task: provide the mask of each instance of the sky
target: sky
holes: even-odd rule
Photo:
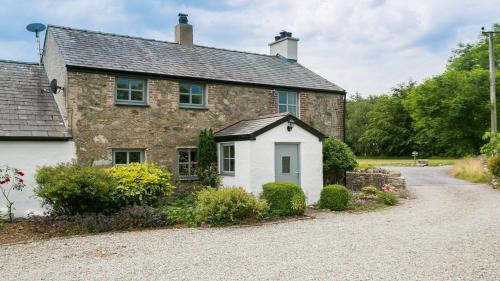
[[[83,1],[13,0],[0,0],[0,59],[28,61],[37,61],[37,50],[34,35],[24,29],[28,23],[37,22],[170,41],[174,41],[174,28],[179,12],[187,13],[194,28],[194,43],[200,45],[268,54],[269,48],[268,43],[282,30],[287,30],[300,39],[298,62],[347,90],[349,94],[359,93],[365,96],[387,93],[391,88],[410,79],[418,82],[443,72],[453,48],[460,42],[466,43],[478,40],[481,26],[491,27],[493,23],[500,22],[500,0],[423,0],[415,1],[393,0],[274,0],[260,1],[238,0],[178,1],[88,0]]]

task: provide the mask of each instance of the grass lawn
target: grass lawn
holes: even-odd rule
[[[361,168],[368,168],[376,166],[413,166],[415,161],[411,158],[370,158],[358,157],[357,160]],[[456,159],[450,158],[426,158],[429,162],[429,166],[436,166],[453,165]]]

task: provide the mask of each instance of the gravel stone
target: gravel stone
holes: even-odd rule
[[[316,219],[287,222],[260,226],[188,229],[169,229],[119,233],[56,239],[46,241],[0,247],[0,279],[5,280],[500,280],[500,192],[485,185],[473,184],[446,176],[448,167],[398,168],[406,178],[414,199],[404,200],[401,205],[380,211],[363,213],[350,213],[320,212]]]

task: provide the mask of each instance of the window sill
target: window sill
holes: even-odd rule
[[[227,177],[234,177],[235,175],[235,173],[233,172],[223,172],[219,175]]]
[[[146,103],[139,103],[123,102],[119,102],[115,101],[115,105],[120,106],[129,106],[146,107],[150,107],[150,105]]]
[[[206,106],[197,106],[183,105],[179,105],[179,109],[184,109],[201,110],[208,110],[210,109]]]

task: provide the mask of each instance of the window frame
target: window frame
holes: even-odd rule
[[[145,154],[145,150],[143,149],[113,149],[112,152],[112,164],[113,166],[120,165],[126,165],[130,164],[130,152],[139,152],[140,154],[140,162],[138,163],[145,163],[146,159]],[[120,153],[121,152],[125,152],[127,153],[126,160],[127,163],[125,164],[117,164],[116,161],[116,153]],[[136,163],[138,162],[134,162],[132,163]]]
[[[115,76],[115,92],[114,96],[115,104],[120,105],[147,105],[148,101],[148,86],[147,88],[148,79],[139,77],[129,76]],[[144,84],[142,90],[132,90],[132,81],[140,81]],[[128,91],[128,100],[122,99],[118,99],[118,90]],[[128,80],[128,89],[118,87],[118,80]],[[132,92],[142,92],[142,100],[132,100]]]
[[[179,99],[179,108],[190,109],[207,109],[207,88],[205,83],[192,81],[187,81],[183,80],[185,81],[179,81],[178,95]],[[201,99],[201,104],[193,104],[192,101],[193,96],[198,96],[198,94],[193,94],[192,91],[192,85],[200,86],[202,88]],[[189,85],[189,93],[182,93],[181,90],[181,86],[186,84]],[[189,97],[189,103],[185,103],[181,102],[181,95],[188,95]]]
[[[193,164],[191,160],[191,152],[194,152],[193,151],[197,154],[198,147],[180,147],[178,148],[177,149],[177,175],[180,180],[197,180],[198,176],[195,174],[195,170],[193,171],[192,172],[193,166]],[[180,159],[180,152],[182,151],[188,151],[188,162],[181,162]],[[181,164],[185,165],[186,163],[188,166],[188,174],[190,175],[181,175],[180,172],[180,168]],[[194,165],[198,165],[198,159],[197,158]]]
[[[223,143],[220,143],[219,148],[219,170],[221,175],[226,176],[233,176],[235,175],[236,159],[236,154],[235,143],[233,142],[227,142]],[[230,147],[232,146],[233,148],[233,157],[230,157],[231,155],[228,157],[224,157],[224,147]],[[224,162],[225,158],[229,160],[229,168],[231,168],[230,160],[232,159],[233,161],[233,169],[232,171],[228,171],[224,170]]]
[[[295,116],[295,117],[300,118],[300,107],[299,109],[300,103],[300,99],[299,101],[300,96],[298,91],[286,90],[277,90],[277,113],[283,113],[288,112]],[[280,93],[286,93],[286,103],[280,103]],[[294,104],[289,103],[289,96],[290,94],[294,94],[296,103]],[[296,110],[295,114],[294,114],[288,110],[290,106],[294,106]],[[282,112],[280,112],[280,106],[284,106],[286,107],[286,111]]]

